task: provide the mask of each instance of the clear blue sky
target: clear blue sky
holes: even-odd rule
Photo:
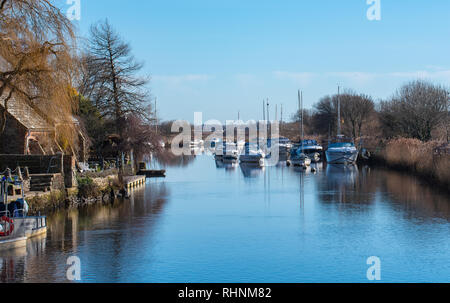
[[[82,17],[78,24],[82,35],[86,34],[91,24],[107,17],[110,22],[132,46],[136,57],[145,62],[145,73],[152,75],[151,92],[158,98],[159,114],[163,120],[180,119],[193,120],[194,111],[204,112],[204,119],[236,119],[238,110],[244,120],[262,118],[262,99],[269,98],[272,104],[284,104],[285,117],[294,113],[297,105],[297,89],[303,89],[307,108],[321,97],[336,92],[338,82],[344,87],[372,95],[377,100],[391,96],[398,87],[407,81],[422,78],[445,85],[450,85],[450,0],[381,0],[381,21],[367,21],[366,12],[369,7],[364,0],[315,0],[271,1],[229,0],[225,1],[207,0],[154,1],[130,0],[82,0]]]

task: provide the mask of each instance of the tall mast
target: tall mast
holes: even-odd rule
[[[302,144],[303,146],[304,134],[304,118],[303,101],[303,92],[301,92],[301,128]]]
[[[301,122],[300,120],[301,142],[302,144],[303,142],[303,95],[301,91],[299,89],[298,92],[298,102],[300,118]]]
[[[155,97],[155,108],[154,112],[156,124],[155,129],[156,127],[156,134],[158,131],[158,124],[157,109],[157,97]]]
[[[341,113],[340,96],[340,87],[338,84],[338,96],[337,94],[338,102],[338,124],[337,135],[340,136],[341,134]]]
[[[267,131],[268,137],[270,136],[271,128],[270,118],[269,105],[269,98],[267,98],[267,122],[268,120],[267,125]]]
[[[263,121],[266,121],[266,109],[265,100],[263,100]]]

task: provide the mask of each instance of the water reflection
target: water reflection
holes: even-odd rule
[[[241,163],[240,166],[241,170],[243,174],[244,178],[257,178],[262,175],[265,169],[265,167],[262,167],[256,164],[246,163]]]
[[[135,255],[140,248],[139,244],[143,242],[143,238],[151,237],[153,231],[167,202],[169,191],[165,184],[147,184],[147,187],[137,189],[132,192],[129,200],[117,200],[112,204],[95,205],[78,209],[65,210],[54,213],[48,217],[48,234],[28,240],[26,247],[1,253],[0,258],[0,282],[41,282],[64,281],[67,256],[89,254],[88,260],[106,270],[94,276],[86,277],[86,281],[101,279],[105,281],[116,281],[120,279],[121,262],[124,253]],[[135,246],[129,246],[131,238],[135,242]]]
[[[401,173],[384,170],[380,170],[372,173],[374,183],[376,179],[380,190],[386,193],[386,198],[391,200],[399,210],[407,211],[408,215],[413,217],[432,218],[438,218],[450,220],[450,205],[448,195],[442,193],[437,189],[430,186],[419,179],[405,173]]]
[[[436,192],[433,188],[408,175],[367,167],[314,164],[307,170],[288,167],[282,162],[274,167],[218,163],[211,157],[180,157],[173,161],[165,179],[148,180],[146,187],[135,190],[129,200],[72,210],[59,211],[48,216],[49,232],[46,236],[28,241],[27,246],[20,250],[0,253],[0,282],[66,282],[66,261],[69,256],[81,256],[83,270],[83,282],[332,282],[364,282],[366,269],[363,256],[380,255],[389,269],[389,281],[446,281],[450,275],[449,261],[450,201],[448,195]]]
[[[216,168],[220,169],[224,169],[227,171],[232,171],[236,169],[239,165],[240,164],[236,161],[217,160],[216,161],[215,159],[216,167]]]

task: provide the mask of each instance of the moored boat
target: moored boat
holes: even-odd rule
[[[264,161],[265,155],[257,143],[245,143],[245,145],[242,153],[239,158],[240,162],[243,163],[248,163],[257,165],[262,166],[264,166]]]
[[[299,144],[299,148],[301,149],[301,152],[308,156],[311,160],[312,162],[316,163],[320,162],[322,157],[323,152],[323,148],[321,145],[320,146],[316,140],[304,140]]]
[[[0,184],[0,250],[12,249],[26,245],[26,239],[43,234],[47,232],[47,222],[45,216],[28,216],[28,207],[23,190],[23,181],[17,177],[13,178],[9,176],[0,176],[1,179]]]
[[[282,137],[278,137],[280,138],[275,138],[269,139],[267,140],[266,153],[265,151],[266,157],[270,157],[272,153],[274,150],[278,150],[279,155],[286,158],[289,152],[292,147],[292,145],[289,139]]]
[[[236,144],[231,142],[223,142],[222,146],[217,146],[216,149],[214,156],[216,161],[225,161],[229,162],[236,161],[238,160],[239,154]]]
[[[347,139],[343,136],[339,136],[331,142],[328,146],[326,153],[327,163],[334,164],[355,164],[358,158],[358,154],[359,154],[358,150],[354,144],[351,139]]]
[[[301,147],[299,147],[295,149],[292,149],[290,154],[290,158],[288,162],[288,165],[296,166],[301,167],[305,167],[305,168],[311,165],[311,158],[309,158],[306,154],[302,152]]]
[[[341,134],[341,124],[340,95],[340,89],[338,86],[338,114],[337,125],[338,125],[336,138],[329,141],[328,147],[326,151],[326,155],[327,163],[332,164],[355,164],[358,158],[359,152],[354,143],[353,139],[346,138],[345,136]]]
[[[299,107],[300,114],[301,138],[300,143],[292,147],[291,150],[289,159],[287,163],[289,165],[297,166],[301,167],[306,168],[311,165],[311,159],[304,151],[304,123],[303,94],[299,89],[298,93]]]

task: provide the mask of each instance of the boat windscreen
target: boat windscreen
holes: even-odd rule
[[[350,147],[354,147],[355,145],[353,143],[349,142],[341,142],[337,143],[334,143],[329,145],[329,148],[339,148]]]

